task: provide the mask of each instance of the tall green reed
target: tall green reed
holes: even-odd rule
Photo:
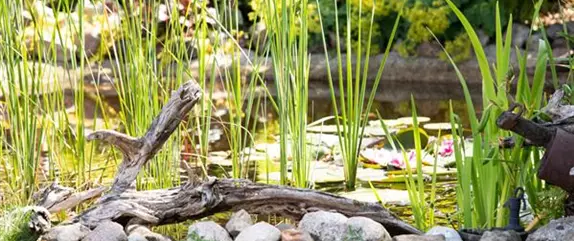
[[[268,36],[270,43],[270,52],[273,63],[273,68],[277,97],[277,102],[280,131],[280,160],[281,184],[287,184],[291,182],[298,187],[308,187],[308,183],[310,164],[310,153],[307,149],[307,124],[309,63],[308,50],[308,26],[307,19],[308,13],[307,0],[298,1],[290,0],[284,1],[266,0],[267,8],[263,17],[268,30]],[[288,178],[288,161],[290,157],[292,161],[292,178]]]
[[[374,6],[370,9],[363,10],[363,4],[359,4],[358,15],[370,14],[370,19],[366,46],[363,45],[361,33],[356,41],[356,49],[351,48],[351,42],[353,41],[351,32],[353,28],[358,28],[358,32],[362,33],[363,19],[359,17],[359,22],[353,21],[353,6],[352,1],[346,1],[346,17],[344,42],[346,47],[344,56],[341,46],[342,42],[339,31],[340,25],[338,18],[335,18],[336,40],[337,78],[338,86],[335,87],[334,79],[331,73],[330,59],[322,19],[320,19],[324,49],[325,53],[330,91],[333,105],[338,135],[344,162],[345,185],[347,190],[354,190],[356,183],[356,175],[360,149],[365,126],[368,120],[366,113],[370,110],[381,79],[383,70],[391,48],[401,15],[402,10],[397,17],[386,48],[383,59],[380,65],[376,76],[371,86],[371,91],[367,98],[367,93],[369,63],[371,52],[371,39],[373,30],[375,10]],[[334,0],[335,10],[335,15],[339,16],[337,2]],[[318,1],[318,10],[320,15],[321,7]]]
[[[413,170],[410,159],[407,154],[402,145],[398,142],[401,147],[405,164],[406,164],[406,184],[413,209],[413,214],[417,228],[423,230],[427,230],[433,226],[435,221],[434,216],[435,211],[434,206],[437,188],[436,183],[436,173],[438,154],[438,148],[441,137],[440,132],[436,142],[433,148],[435,156],[432,178],[432,182],[430,188],[430,197],[427,203],[425,190],[426,192],[425,177],[423,176],[422,149],[423,151],[420,135],[420,130],[414,97],[411,94],[411,111],[413,120],[414,148],[416,164],[416,178],[413,174]]]
[[[43,137],[43,132],[38,132],[37,128],[42,121],[36,114],[40,108],[38,94],[41,88],[38,81],[31,81],[40,71],[29,71],[35,65],[26,61],[28,57],[26,51],[22,51],[21,43],[16,31],[5,31],[16,26],[23,24],[24,20],[21,12],[24,7],[22,3],[11,4],[5,1],[0,4],[0,25],[4,30],[1,35],[2,41],[0,69],[3,73],[3,81],[0,85],[8,120],[8,128],[10,142],[3,140],[2,148],[6,148],[9,156],[2,157],[6,180],[11,195],[17,196],[16,202],[25,203],[36,185],[35,178],[35,173],[38,163],[38,154],[35,150],[39,149],[40,142]]]
[[[57,52],[57,45],[64,45],[65,39],[61,37],[63,31],[79,31],[70,24],[65,25],[65,29],[61,29],[56,19],[70,22],[70,10],[60,14],[64,17],[59,18],[59,13],[24,2],[17,2],[13,3],[1,2],[0,24],[5,31],[1,32],[0,70],[3,80],[0,84],[0,88],[3,98],[2,103],[5,107],[8,128],[3,130],[9,135],[3,135],[2,146],[6,151],[0,158],[4,171],[1,180],[6,182],[15,203],[24,204],[30,201],[30,196],[41,185],[40,181],[49,181],[54,178],[48,173],[38,172],[42,156],[41,150],[47,150],[49,156],[54,156],[54,152],[62,150],[75,152],[82,147],[70,142],[69,134],[69,123],[63,114],[64,107],[63,86],[70,87],[76,87],[74,71],[78,64],[74,60],[73,53],[65,51]],[[84,156],[73,156],[74,174],[84,173],[85,169],[80,165],[84,163]],[[25,20],[24,14],[26,10],[29,14],[32,20]],[[43,44],[42,41],[48,41],[50,44]],[[39,44],[26,44],[30,42]],[[56,164],[50,160],[51,165]],[[68,62],[68,58],[73,60]]]
[[[510,198],[515,187],[524,185],[530,194],[538,192],[530,184],[531,178],[524,176],[526,170],[535,168],[537,161],[531,158],[538,150],[522,148],[523,139],[519,136],[501,130],[495,125],[495,121],[499,114],[510,105],[507,86],[510,82],[510,61],[512,24],[508,25],[504,42],[498,5],[496,11],[496,68],[491,70],[489,66],[489,62],[474,30],[466,18],[455,6],[451,1],[446,1],[463,25],[471,40],[482,75],[483,106],[485,110],[482,117],[478,119],[465,79],[448,54],[449,59],[454,67],[464,92],[472,134],[472,154],[463,152],[463,138],[459,133],[454,132],[455,150],[459,184],[457,188],[459,209],[463,210],[463,227],[489,227],[502,226],[506,223],[508,214],[503,205]],[[540,107],[547,60],[546,43],[540,43],[537,62],[534,77],[530,86],[527,76],[525,65],[525,55],[521,55],[517,49],[520,65],[517,86],[518,90],[514,99],[518,102],[525,105],[527,110],[525,116],[530,117]],[[512,135],[516,141],[516,145],[510,150],[500,150],[498,139]],[[451,123],[453,127],[457,124],[453,114],[451,105]],[[530,197],[531,205],[536,205],[536,197]],[[496,73],[494,78],[490,73]]]
[[[247,178],[251,154],[243,152],[249,144],[253,142],[253,137],[251,133],[255,133],[256,124],[249,126],[253,120],[254,115],[259,112],[261,101],[261,96],[257,97],[256,89],[259,77],[258,73],[260,64],[255,58],[252,63],[249,56],[245,55],[240,47],[235,41],[231,41],[231,49],[224,49],[234,54],[230,68],[226,68],[223,80],[227,97],[230,119],[227,134],[231,151],[232,167],[232,178]],[[237,2],[224,2],[220,8],[223,25],[219,27],[218,31],[228,33],[230,39],[238,38],[240,33],[239,18],[239,11]],[[241,65],[250,65],[253,69],[253,74],[248,78],[242,75]],[[264,50],[259,49],[259,44],[253,44],[254,39],[251,39],[246,49],[254,49],[255,56]],[[225,25],[227,29],[223,31]],[[242,57],[247,58],[242,61]],[[255,22],[260,21],[256,18]]]

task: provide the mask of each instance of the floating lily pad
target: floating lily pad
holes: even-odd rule
[[[408,176],[408,174],[394,174],[392,173],[397,171],[388,171],[385,176],[382,177],[378,179],[370,178],[365,178],[361,177],[357,179],[362,182],[368,183],[369,181],[374,184],[380,184],[399,183],[403,183],[407,180]],[[431,176],[423,173],[423,177],[425,181],[429,181],[431,180]],[[413,175],[416,173],[413,169]],[[416,175],[412,177],[416,179]]]
[[[344,173],[341,167],[334,167],[324,168],[316,168],[312,172],[311,180],[312,180],[317,184],[337,184],[345,182]]]
[[[376,169],[380,169],[385,168],[382,165],[374,163],[363,163],[363,166],[366,168]]]
[[[404,124],[403,122],[396,119],[383,119],[384,124],[389,128],[404,126]],[[370,126],[377,127],[382,127],[381,120],[372,120],[368,122],[369,127]]]
[[[361,168],[357,169],[357,178],[362,181],[366,181],[379,180],[386,177],[386,171],[381,169],[368,169]]]
[[[442,131],[446,130],[450,131],[452,128],[452,127],[451,123],[446,122],[442,122],[440,123],[429,123],[424,125],[423,128],[427,130],[431,130],[435,131],[442,130]],[[458,128],[458,126],[459,125],[455,124],[455,128]]]
[[[454,168],[448,168],[440,167],[436,167],[436,175],[439,176],[451,175],[455,175],[457,174],[457,170]],[[423,165],[422,170],[424,174],[432,175],[434,170],[434,167],[432,166],[424,166]]]
[[[396,120],[405,125],[407,125],[412,126],[413,124],[413,117],[401,117]],[[430,118],[429,117],[417,116],[417,121],[419,124],[429,122],[430,120]]]
[[[324,125],[320,126],[314,126],[307,128],[307,132],[318,133],[337,134],[338,130],[336,125]],[[363,136],[385,136],[385,133],[383,129],[379,126],[366,126],[364,132]]]
[[[341,196],[359,201],[368,202],[378,202],[377,195],[381,198],[382,203],[391,205],[404,206],[410,205],[410,201],[408,191],[404,190],[384,189],[375,189],[375,190],[368,188],[359,188],[352,192],[348,192],[340,193]]]

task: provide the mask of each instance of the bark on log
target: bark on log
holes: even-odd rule
[[[404,222],[380,205],[375,203],[361,202],[318,191],[281,186],[258,184],[246,180],[232,179],[213,179],[197,184],[189,183],[177,188],[145,191],[136,191],[133,184],[139,171],[156,153],[200,98],[201,90],[197,84],[188,82],[175,92],[154,121],[146,135],[140,138],[135,138],[112,131],[98,131],[88,135],[88,140],[101,140],[118,147],[125,157],[119,168],[110,191],[92,207],[85,211],[73,220],[92,228],[105,220],[112,220],[126,225],[135,223],[149,225],[161,225],[206,217],[216,213],[242,209],[255,214],[276,214],[298,220],[306,213],[321,210],[338,212],[347,216],[362,216],[370,218],[384,225],[391,235],[406,234],[421,234],[419,230]]]

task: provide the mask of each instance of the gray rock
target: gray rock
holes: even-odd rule
[[[171,241],[171,239],[170,238],[153,232],[148,228],[144,226],[140,225],[132,225],[125,229],[126,230],[129,236],[128,235],[128,240],[142,240],[141,238],[143,238],[143,240],[151,241]]]
[[[495,60],[496,58],[496,44],[490,44],[484,48],[484,51],[487,58],[490,59]],[[510,50],[510,61],[513,63],[517,63],[516,48],[512,47]]]
[[[236,237],[235,241],[279,241],[281,237],[281,232],[275,227],[265,222],[260,222],[256,224],[249,227],[245,229]]]
[[[49,230],[49,232],[43,236],[43,240],[50,241],[78,241],[85,237],[90,231],[89,227],[84,226],[79,223],[74,223],[76,224],[57,226]]]
[[[348,218],[341,214],[323,211],[316,211],[318,212],[307,213],[302,219],[299,224],[299,229],[307,232],[312,236],[315,241],[339,241],[343,240],[345,235],[347,231],[347,223]]]
[[[387,231],[381,224],[376,222],[371,219],[364,217],[352,217],[348,219],[346,223],[348,227],[348,232],[355,232],[361,237],[363,241],[390,241],[391,237]]]
[[[253,225],[253,222],[250,215],[243,209],[231,215],[230,220],[226,223],[225,227],[226,229],[232,237],[237,237],[241,231]]]
[[[451,228],[447,227],[439,226],[435,226],[426,232],[426,235],[442,235],[444,236],[446,241],[462,241],[462,239],[459,233],[455,230]]]
[[[510,47],[514,48],[517,46],[518,48],[522,48],[525,44],[528,39],[530,33],[530,29],[529,27],[519,23],[514,23],[512,27],[512,46]]]
[[[284,223],[279,223],[281,224],[277,224],[275,227],[281,231],[292,229],[295,229],[296,227],[290,224]]]
[[[563,32],[563,25],[561,24],[555,24],[546,28],[546,33],[548,38],[552,40],[563,38],[563,37],[559,35]]]
[[[567,40],[563,38],[558,38],[560,39],[555,39],[552,43],[552,49],[567,48],[568,46]]]
[[[433,41],[431,42],[424,42],[418,45],[416,51],[416,56],[423,57],[427,57],[436,58],[442,51],[442,50],[441,46],[437,43]]]
[[[110,221],[104,221],[97,226],[94,230],[86,235],[81,241],[127,241],[127,236],[123,229],[123,226],[117,223]]]
[[[146,237],[139,234],[130,234],[128,237],[128,241],[149,241]]]
[[[482,236],[480,240],[481,241],[521,241],[519,234],[512,230],[508,231],[494,230],[496,231],[486,231]]]
[[[225,229],[216,223],[212,221],[207,221],[205,222],[199,222],[192,225],[189,228],[187,237],[187,241],[194,241],[199,240],[196,238],[200,238],[207,241],[233,241]]]
[[[556,58],[561,58],[568,57],[569,54],[571,50],[567,48],[563,47],[565,48],[554,48],[552,49],[553,55]]]
[[[528,51],[531,52],[535,53],[538,51],[539,43],[540,40],[543,40],[542,35],[539,33],[533,33],[527,41],[527,46],[524,47],[528,47]]]
[[[394,236],[392,240],[395,241],[445,241],[445,237],[442,235],[427,235],[423,236],[417,235],[397,235],[399,236]]]
[[[527,237],[527,241],[551,241],[570,240],[574,240],[574,217],[567,217],[559,219],[550,221],[548,224],[540,228],[535,232]]]
[[[490,38],[482,29],[478,29],[476,32],[478,36],[480,42],[482,46],[486,46],[488,43],[490,39]]]
[[[251,31],[250,32],[252,41],[259,46],[259,50],[263,50],[267,41],[267,30],[266,25],[261,21],[259,21],[251,27]]]

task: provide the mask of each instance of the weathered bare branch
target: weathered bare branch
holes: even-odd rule
[[[142,140],[111,130],[99,130],[89,134],[86,139],[89,141],[100,140],[105,142],[116,147],[126,156],[131,157],[136,155],[140,150],[143,144]]]
[[[174,92],[169,100],[163,108],[160,113],[152,123],[147,133],[142,137],[137,139],[129,136],[112,131],[97,131],[88,136],[88,140],[102,140],[119,148],[124,154],[124,159],[118,170],[110,191],[104,198],[104,199],[113,197],[127,190],[133,189],[133,184],[140,170],[157,152],[162,147],[165,142],[201,97],[201,89],[194,81],[189,81],[181,86],[178,90]]]
[[[59,212],[59,211],[71,209],[72,208],[87,200],[89,200],[101,195],[104,191],[108,189],[107,187],[100,187],[98,188],[91,189],[81,192],[72,194],[67,198],[61,202],[57,203],[48,209],[51,213]]]
[[[290,187],[259,184],[245,180],[229,179],[212,179],[197,186],[187,185],[171,189],[121,193],[117,199],[107,201],[83,213],[78,219],[85,225],[93,227],[104,220],[109,219],[126,224],[130,222],[153,226],[180,222],[191,219],[198,219],[222,212],[242,209],[254,214],[275,214],[297,220],[301,219],[306,213],[321,210],[338,212],[347,216],[361,216],[370,218],[384,225],[391,235],[421,233],[417,229],[403,222],[379,204],[361,202],[322,192],[306,189],[299,189]]]

